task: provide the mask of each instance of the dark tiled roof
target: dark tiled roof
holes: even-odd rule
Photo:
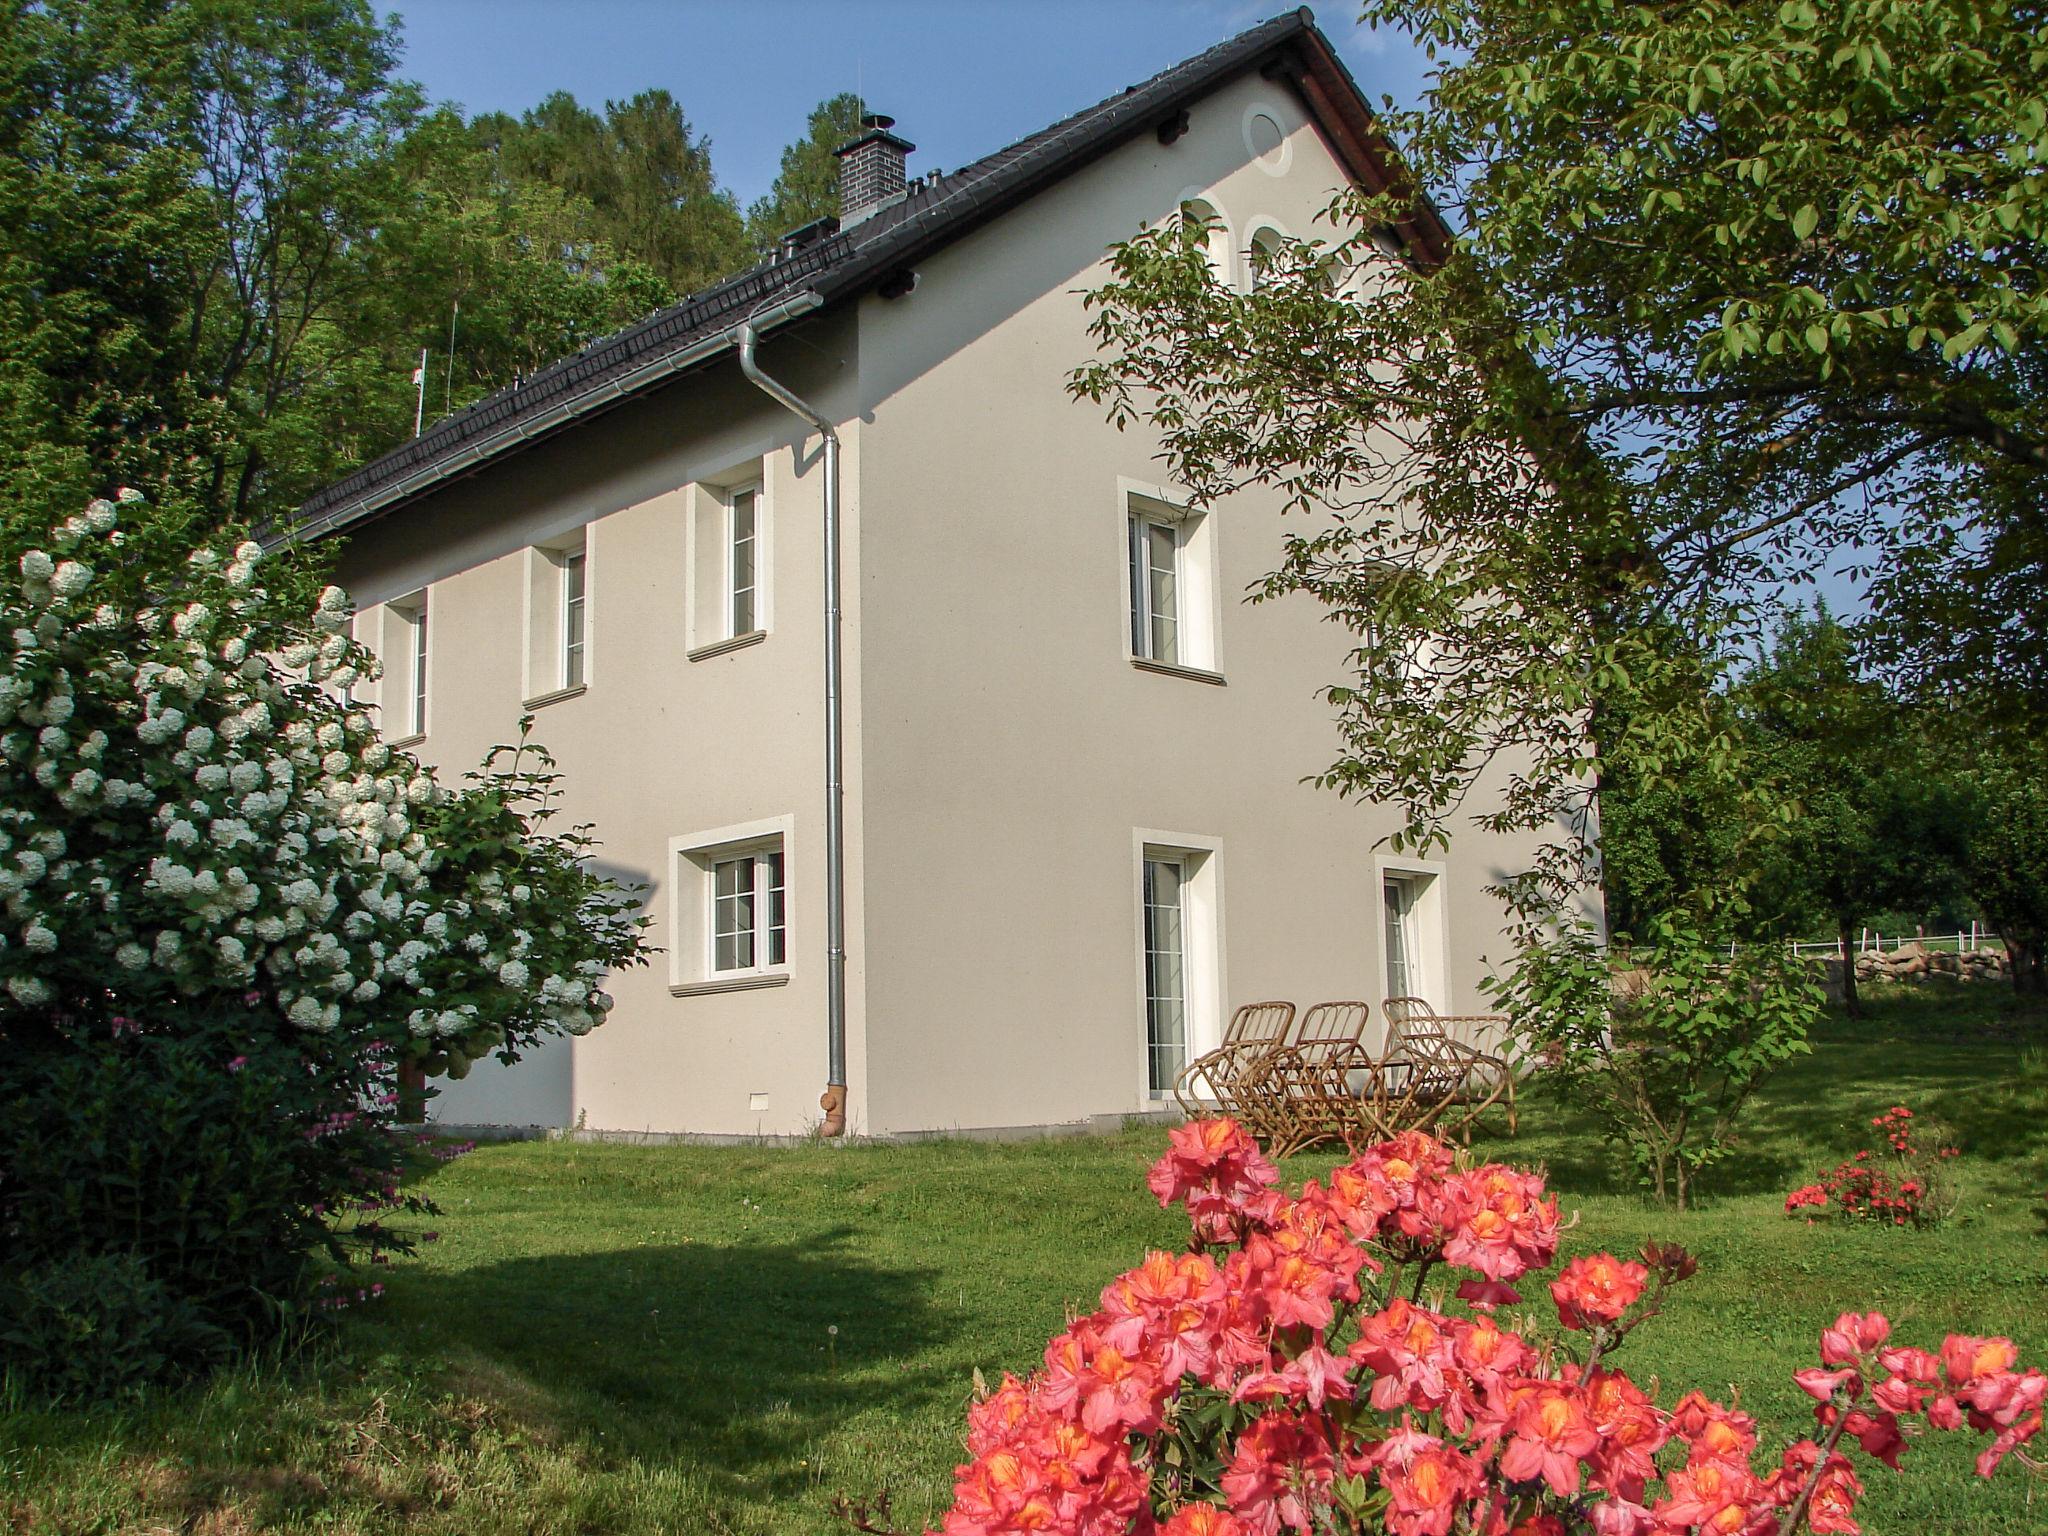
[[[599,341],[444,420],[306,501],[289,535],[317,538],[388,511],[437,485],[642,392],[725,350],[732,328],[747,317],[789,314],[871,288],[1117,146],[1162,124],[1178,107],[1253,67],[1286,60],[1314,111],[1320,101],[1347,121],[1323,124],[1343,148],[1347,131],[1355,150],[1371,130],[1369,110],[1306,9],[1281,15],[953,173],[916,180],[902,200],[791,254],[781,254]],[[1389,174],[1384,159],[1353,171],[1383,185]],[[1419,232],[1427,242],[1442,229],[1425,206]]]

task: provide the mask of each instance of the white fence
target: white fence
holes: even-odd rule
[[[1914,942],[1930,952],[1971,953],[1989,949],[2003,950],[2001,937],[1973,922],[1969,929],[1948,934],[1885,935],[1868,928],[1862,930],[1854,945],[1855,955],[1881,954]],[[1789,948],[1794,955],[1845,958],[1842,941],[1832,940],[1791,942]],[[1731,943],[1731,958],[1735,948]]]

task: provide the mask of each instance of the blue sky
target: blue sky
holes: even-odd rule
[[[919,147],[912,170],[954,169],[1286,9],[1281,0],[517,0],[413,0],[398,7],[406,43],[402,72],[433,96],[475,111],[526,109],[552,90],[565,89],[592,107],[657,85],[671,90],[698,131],[710,135],[716,175],[746,204],[768,190],[783,146],[800,133],[809,110],[826,96],[857,88]],[[1402,36],[1361,28],[1349,0],[1312,6],[1368,96],[1415,101],[1427,62]]]

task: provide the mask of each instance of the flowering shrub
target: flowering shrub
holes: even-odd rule
[[[1977,1467],[1986,1476],[2040,1430],[2048,1376],[2020,1369],[2010,1341],[1950,1336],[1938,1354],[1892,1345],[1882,1316],[1846,1314],[1820,1336],[1819,1365],[1794,1377],[1816,1401],[1818,1432],[1758,1467],[1758,1433],[1749,1415],[1692,1391],[1665,1410],[1612,1363],[1626,1339],[1696,1267],[1682,1249],[1651,1244],[1635,1262],[1600,1253],[1573,1258],[1548,1287],[1566,1335],[1545,1341],[1504,1325],[1497,1310],[1520,1302],[1515,1283],[1553,1263],[1562,1222],[1541,1177],[1498,1165],[1462,1166],[1448,1147],[1418,1132],[1383,1143],[1288,1196],[1256,1143],[1232,1121],[1179,1127],[1148,1182],[1163,1203],[1187,1207],[1194,1239],[1183,1254],[1155,1253],[1104,1288],[1100,1309],[1072,1321],[1026,1380],[1009,1377],[973,1405],[945,1536],[1057,1533],[1100,1536],[1277,1536],[1282,1532],[1389,1531],[1398,1536],[1509,1536],[1854,1533],[1862,1456],[1895,1467],[1909,1437],[1926,1425],[1990,1435]]]
[[[1884,1155],[1866,1149],[1786,1196],[1786,1213],[1808,1212],[1883,1222],[1898,1226],[1932,1227],[1954,1212],[1957,1196],[1947,1168],[1958,1152],[1941,1129],[1917,1118],[1907,1106],[1895,1106],[1870,1122],[1887,1141]]]
[[[264,586],[261,548],[201,549],[169,568],[128,562],[120,522],[143,512],[97,501],[20,559],[20,579],[0,595],[0,1100],[0,1301],[72,1295],[42,1272],[102,1251],[138,1258],[137,1295],[158,1289],[196,1308],[215,1340],[180,1363],[197,1363],[301,1310],[314,1274],[308,1250],[389,1252],[379,1215],[397,1202],[401,1146],[388,1135],[394,1070],[404,1060],[458,1073],[486,1050],[511,1058],[545,1035],[585,1032],[605,1016],[604,973],[643,958],[634,898],[586,870],[587,835],[548,831],[554,785],[544,756],[524,745],[452,791],[386,745],[346,692],[376,664],[347,639],[348,602],[330,587],[310,614]],[[0,1364],[34,1365],[2,1335]]]

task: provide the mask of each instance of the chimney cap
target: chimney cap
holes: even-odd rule
[[[905,155],[915,151],[916,146],[890,131],[895,125],[895,120],[889,116],[877,113],[863,114],[861,121],[862,133],[833,151],[835,156],[843,158],[854,151],[871,143],[884,143]]]

